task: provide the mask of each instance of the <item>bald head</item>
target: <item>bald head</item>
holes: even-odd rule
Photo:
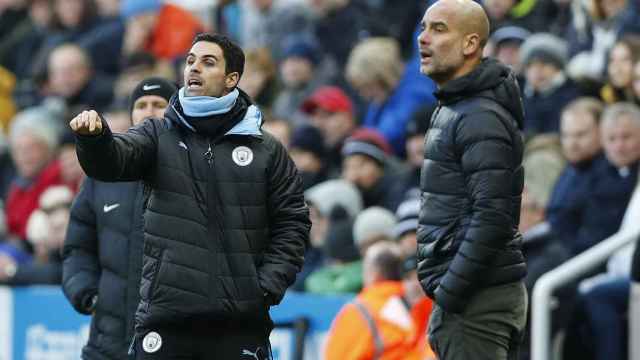
[[[489,19],[481,5],[472,0],[439,0],[431,6],[429,10],[440,11],[448,17],[452,25],[464,35],[477,34],[482,48],[488,40],[490,29]]]
[[[483,49],[487,42],[489,35],[490,27],[488,18],[482,6],[471,0],[440,0],[433,4],[426,12],[421,23],[422,31],[418,38],[422,61],[421,66],[421,71],[432,78],[439,85],[468,73],[479,64],[483,54]]]

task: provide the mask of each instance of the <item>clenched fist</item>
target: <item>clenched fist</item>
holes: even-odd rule
[[[88,111],[84,111],[71,120],[69,124],[72,130],[78,134],[83,135],[98,135],[102,133],[102,122],[100,117],[96,111],[92,110]]]

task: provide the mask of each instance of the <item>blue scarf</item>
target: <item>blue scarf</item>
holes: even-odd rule
[[[185,96],[185,90],[183,86],[178,93],[181,106],[183,110],[184,114],[192,118],[207,118],[211,116],[228,113],[234,106],[239,95],[238,89],[235,89],[228,94],[221,97],[199,96]]]

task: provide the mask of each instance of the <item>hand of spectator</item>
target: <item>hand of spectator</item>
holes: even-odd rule
[[[0,281],[5,281],[9,279],[15,275],[17,268],[15,261],[9,256],[5,254],[0,254]]]
[[[71,120],[69,124],[72,130],[78,134],[83,135],[98,135],[102,133],[102,122],[100,117],[98,113],[93,110],[88,111],[84,111]]]

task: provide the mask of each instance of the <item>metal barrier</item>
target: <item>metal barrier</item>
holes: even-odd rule
[[[533,291],[532,308],[532,339],[531,344],[532,360],[551,360],[550,341],[550,318],[553,296],[553,292],[560,287],[578,278],[607,260],[613,253],[625,246],[637,240],[640,233],[639,229],[634,228],[627,231],[621,231],[615,234],[544,275],[537,281]]]

